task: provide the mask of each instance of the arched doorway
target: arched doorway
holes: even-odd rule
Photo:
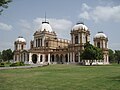
[[[54,62],[54,55],[52,55],[52,62]]]
[[[66,53],[65,58],[65,62],[68,62],[68,55]]]
[[[42,54],[40,57],[40,62],[42,62]]]
[[[76,53],[75,56],[75,62],[78,62],[78,53]]]
[[[37,56],[38,55],[34,54],[32,56],[32,62],[35,63],[37,62]]]
[[[100,48],[100,42],[97,42],[97,47]]]
[[[46,55],[45,60],[45,62],[48,62],[48,55]]]

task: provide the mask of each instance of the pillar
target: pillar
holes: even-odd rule
[[[67,54],[68,58],[68,64],[70,61],[70,53]]]
[[[75,56],[74,51],[72,55],[73,62],[75,62]]]
[[[43,53],[42,58],[43,56],[43,62],[45,62],[45,55]]]
[[[80,45],[80,32],[78,35],[78,42]]]
[[[72,62],[72,53],[70,51],[70,62]]]
[[[51,63],[50,60],[50,54],[48,54],[48,63],[50,64]]]
[[[33,54],[29,53],[29,61],[30,65],[32,62],[32,55]]]
[[[78,52],[78,62],[80,62],[80,52]]]
[[[36,55],[38,56],[37,58],[37,62],[39,65],[40,61],[40,54]]]

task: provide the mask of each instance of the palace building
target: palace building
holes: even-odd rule
[[[26,49],[26,40],[22,37],[20,36],[15,40],[14,45],[14,62],[22,61],[23,62],[31,64],[41,64],[45,63],[54,64],[62,64],[75,63],[79,63],[83,60],[80,59],[80,55],[84,50],[84,44],[88,42],[90,42],[90,31],[88,27],[83,23],[78,23],[72,27],[70,34],[71,36],[71,40],[69,40],[58,38],[56,32],[52,30],[52,28],[49,23],[45,20],[46,21],[42,22],[41,28],[34,33],[34,38],[30,43],[30,49]],[[108,37],[102,32],[98,32],[94,37],[94,46],[101,48],[103,52],[104,60],[94,60],[94,63],[97,64],[109,64],[108,55]],[[89,60],[85,60],[86,64],[89,64]]]

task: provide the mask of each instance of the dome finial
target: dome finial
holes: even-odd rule
[[[46,11],[45,14],[45,21],[42,22],[42,24],[45,23],[49,24],[49,23],[46,19]]]
[[[99,31],[98,33],[105,33],[103,31]]]
[[[46,11],[45,13],[45,23],[46,21]]]

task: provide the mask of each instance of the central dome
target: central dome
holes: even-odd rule
[[[77,23],[77,24],[73,26],[72,30],[77,30],[81,29],[88,30],[88,28],[85,24],[84,26],[84,23]]]
[[[50,22],[45,22],[47,21],[43,22],[42,23],[40,30],[41,31],[47,31],[52,32],[53,31],[49,23]]]

